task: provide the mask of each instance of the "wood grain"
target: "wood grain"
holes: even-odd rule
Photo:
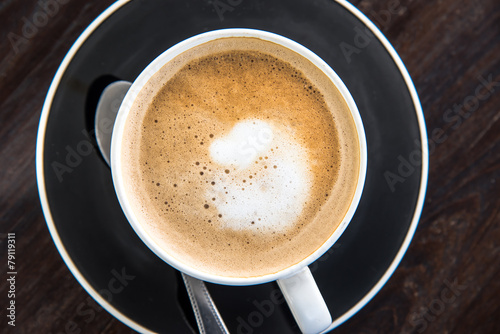
[[[500,40],[500,2],[496,0],[437,1],[415,0],[365,0],[352,3],[375,22],[395,47],[409,70],[421,99],[430,139],[430,165],[428,190],[421,221],[409,250],[391,279],[367,306],[334,332],[344,333],[498,333],[500,329]],[[0,331],[18,333],[126,333],[133,332],[99,307],[74,279],[59,255],[48,232],[40,206],[36,185],[35,166],[35,148],[38,123],[45,96],[58,66],[74,41],[90,22],[114,1],[108,0],[95,1],[75,0],[63,1],[47,22],[26,38],[12,42],[13,35],[22,36],[26,20],[33,20],[40,9],[38,0],[5,0],[0,3],[0,190],[0,261],[2,269],[0,284]],[[16,232],[18,281],[16,328],[9,327],[4,313],[8,287],[4,278],[7,271],[6,234]],[[96,311],[95,319],[84,321],[75,314],[75,307],[82,303],[89,303]]]

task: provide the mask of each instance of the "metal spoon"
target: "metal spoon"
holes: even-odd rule
[[[102,93],[98,104],[95,119],[95,132],[98,145],[100,151],[107,164],[110,165],[110,158],[111,138],[113,126],[116,116],[122,101],[131,85],[131,83],[126,81],[117,81],[106,87]],[[181,272],[195,316],[198,327],[201,334],[229,334],[224,322],[217,309],[208,291],[204,282]]]

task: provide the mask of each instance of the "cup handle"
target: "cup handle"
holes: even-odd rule
[[[287,278],[276,280],[298,325],[301,330],[304,334],[308,334],[319,333],[328,328],[332,322],[332,318],[325,302],[321,294],[309,268],[306,267],[293,276]]]

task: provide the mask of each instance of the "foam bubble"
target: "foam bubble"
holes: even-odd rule
[[[295,224],[301,213],[309,195],[312,180],[307,163],[308,158],[307,151],[296,142],[291,135],[284,130],[272,126],[268,123],[260,120],[247,120],[236,124],[228,135],[214,141],[210,149],[213,158],[220,166],[219,170],[214,174],[215,185],[208,190],[206,196],[211,199],[215,198],[214,203],[218,212],[223,216],[221,220],[224,227],[240,230],[250,230],[262,232],[283,232]],[[231,168],[228,174],[227,167]]]

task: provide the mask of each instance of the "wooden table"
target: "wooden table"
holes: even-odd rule
[[[385,286],[365,308],[334,332],[344,333],[498,333],[500,329],[500,55],[500,2],[496,0],[435,1],[419,0],[354,0],[354,4],[376,23],[396,48],[411,74],[421,99],[430,139],[430,165],[429,184],[422,218],[410,248],[395,273]],[[70,273],[56,250],[44,221],[37,191],[35,171],[35,143],[41,108],[53,75],[71,45],[88,24],[114,1],[58,0],[57,12],[53,7],[48,20],[31,31],[23,31],[26,22],[32,22],[40,11],[39,0],[2,0],[0,4],[1,43],[0,48],[0,192],[0,261],[2,269],[0,283],[0,333],[127,333],[132,331],[105,311],[97,312],[95,319],[83,318],[75,314],[75,306],[83,302],[99,309]],[[6,245],[9,232],[16,232],[17,295],[16,328],[8,326],[5,310],[8,305],[7,262]]]

